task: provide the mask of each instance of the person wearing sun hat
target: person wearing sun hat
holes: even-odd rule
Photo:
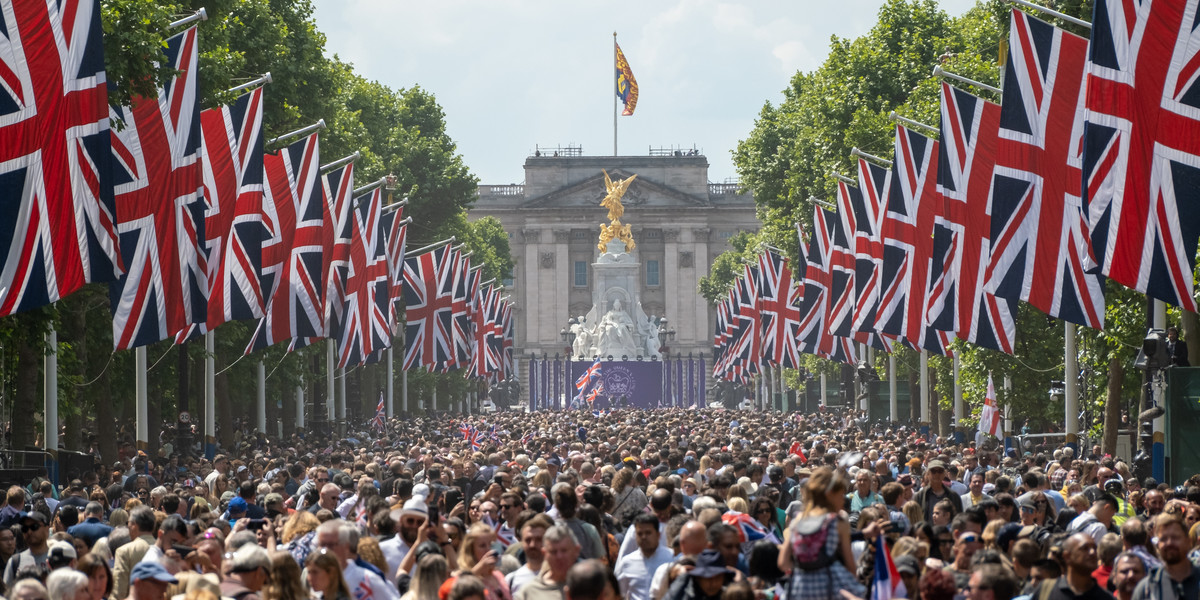
[[[130,589],[129,600],[161,600],[165,595],[168,585],[178,583],[177,579],[172,575],[161,564],[154,562],[138,563],[133,569],[130,576]],[[244,596],[241,600],[257,600],[257,597],[248,599]]]

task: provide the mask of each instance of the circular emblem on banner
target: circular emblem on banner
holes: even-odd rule
[[[632,396],[635,388],[635,380],[632,371],[625,367],[617,366],[606,366],[603,371],[604,375],[604,395],[609,397],[628,396]]]

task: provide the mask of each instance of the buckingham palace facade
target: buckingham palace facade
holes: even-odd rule
[[[515,265],[512,282],[506,282],[506,291],[515,303],[515,356],[566,354],[567,344],[560,334],[570,318],[588,313],[592,302],[592,263],[596,261],[599,224],[606,221],[606,210],[598,205],[605,195],[604,170],[615,180],[637,175],[624,196],[624,223],[630,224],[637,246],[633,253],[640,265],[640,297],[645,314],[668,318],[668,327],[676,332],[673,338],[663,340],[671,355],[711,355],[715,309],[697,292],[700,278],[707,275],[716,256],[729,248],[729,238],[740,231],[757,231],[760,226],[752,196],[731,183],[709,183],[707,158],[694,152],[659,152],[646,156],[584,156],[577,148],[542,151],[526,159],[524,185],[479,185],[479,197],[467,217],[472,220],[488,216],[497,218],[507,232]]]

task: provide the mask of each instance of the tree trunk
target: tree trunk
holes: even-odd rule
[[[1114,355],[1110,360],[1108,373],[1107,394],[1104,417],[1104,427],[1102,452],[1116,457],[1116,450],[1121,410],[1123,402],[1121,396],[1124,374],[1124,369],[1122,361],[1118,356]]]
[[[1200,366],[1200,318],[1197,313],[1185,310],[1181,310],[1181,335],[1187,346],[1189,362]]]
[[[14,316],[17,342],[17,371],[15,375],[16,390],[13,407],[12,430],[12,448],[19,451],[34,444],[37,437],[34,415],[41,414],[44,408],[40,401],[42,397],[39,386],[44,356],[44,343],[40,316],[35,313],[25,312]]]

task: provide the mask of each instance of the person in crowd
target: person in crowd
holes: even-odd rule
[[[1152,519],[1151,524],[1155,537],[1155,548],[1162,565],[1151,570],[1138,584],[1133,593],[1134,600],[1170,600],[1200,597],[1200,567],[1193,565],[1187,558],[1188,538],[1184,523],[1175,515],[1163,513]]]
[[[622,556],[617,562],[614,572],[620,587],[621,597],[637,600],[649,600],[650,585],[654,574],[658,568],[670,562],[674,556],[671,550],[659,543],[660,535],[658,517],[653,514],[643,513],[635,518],[633,523],[638,550]]]
[[[791,574],[790,589],[825,586],[829,595],[835,590],[844,589],[857,596],[863,596],[866,587],[854,577],[855,562],[850,545],[850,523],[839,515],[845,504],[846,483],[838,473],[827,467],[821,467],[811,474],[804,489],[806,502],[802,513],[785,533],[779,559],[779,569]]]
[[[307,587],[319,600],[353,600],[350,591],[342,575],[342,566],[337,556],[330,551],[313,553],[309,558],[305,570]],[[436,587],[433,593],[436,598]],[[442,581],[438,581],[439,587]]]
[[[515,600],[560,600],[563,596],[562,592],[569,569],[580,558],[580,545],[571,529],[564,524],[558,523],[546,530],[543,537],[543,545],[545,557],[543,566],[539,575],[525,583],[515,595]]]

